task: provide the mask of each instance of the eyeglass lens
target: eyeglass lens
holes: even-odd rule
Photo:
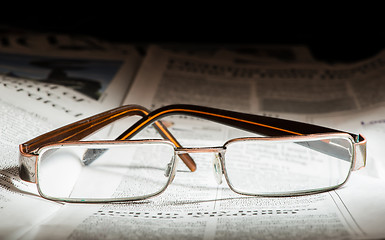
[[[224,159],[225,172],[230,185],[239,193],[261,195],[280,195],[302,193],[312,191],[316,191],[335,187],[344,183],[350,172],[352,161],[353,146],[350,140],[346,138],[325,138],[319,139],[281,141],[236,141],[229,144],[226,148]]]
[[[38,165],[38,184],[40,192],[46,197],[62,200],[68,200],[75,199],[81,201],[88,201],[106,199],[124,199],[145,197],[154,195],[163,190],[167,185],[170,178],[174,162],[174,149],[172,145],[161,143],[133,143],[128,144],[88,145],[75,145],[59,147],[52,147],[45,150],[40,154]],[[90,151],[96,153],[92,162],[84,158],[86,152],[89,156]]]

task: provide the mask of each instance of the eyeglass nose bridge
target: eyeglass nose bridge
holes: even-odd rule
[[[209,152],[215,153],[219,153],[223,154],[225,152],[225,148],[223,147],[201,147],[197,148],[177,148],[175,151],[177,155],[181,154],[192,153],[211,153]]]
[[[213,164],[213,171],[214,177],[218,185],[222,184],[223,172],[224,172],[223,167],[223,158],[225,150],[225,148],[223,147],[203,147],[199,148],[179,148],[176,150],[176,154],[195,153],[214,153]]]

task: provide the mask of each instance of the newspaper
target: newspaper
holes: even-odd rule
[[[85,41],[67,39],[66,36],[50,36],[51,40],[55,38],[55,44],[43,44],[42,38],[49,38],[45,36],[15,36],[7,37],[0,49],[0,109],[1,113],[0,122],[1,135],[0,140],[0,148],[2,153],[0,157],[0,212],[1,220],[0,239],[17,239],[26,231],[38,225],[46,218],[58,210],[63,204],[45,201],[38,196],[36,187],[20,180],[18,176],[18,145],[36,136],[63,125],[120,105],[123,100],[136,72],[141,60],[134,48],[125,46],[122,51],[107,49],[94,48],[90,49],[89,41],[94,40],[89,38]],[[95,89],[96,94],[85,91],[76,86],[75,82],[83,80],[86,82],[91,79],[101,82],[99,89]],[[84,48],[79,46],[89,46]],[[106,134],[102,132],[102,136]]]
[[[0,164],[2,168],[0,182],[0,214],[1,218],[0,233],[1,238],[10,239],[166,239],[232,239],[236,238],[249,239],[366,239],[384,238],[385,234],[383,227],[385,209],[382,203],[385,199],[383,174],[369,167],[370,162],[383,164],[381,150],[371,152],[369,148],[368,170],[353,172],[347,184],[337,190],[314,195],[280,198],[247,197],[232,192],[225,182],[218,186],[212,172],[212,154],[197,154],[193,156],[199,169],[195,172],[190,172],[180,163],[175,179],[163,194],[147,200],[112,204],[66,204],[42,199],[37,193],[35,185],[20,181],[17,176],[17,145],[37,135],[64,123],[80,118],[75,116],[59,120],[52,115],[64,116],[52,110],[37,112],[23,104],[30,99],[27,95],[20,95],[17,102],[11,95],[17,93],[13,88],[1,88],[0,105],[4,113],[1,118],[3,127],[1,140],[2,152]],[[139,104],[152,109],[165,105],[175,103],[199,104],[214,107],[312,122],[355,132],[368,133],[368,141],[377,142],[376,132],[382,129],[382,100],[379,96],[370,98],[361,94],[370,92],[370,84],[381,85],[382,55],[354,65],[327,66],[321,63],[305,62],[300,64],[276,62],[270,66],[251,61],[252,57],[244,56],[248,61],[231,61],[228,52],[226,59],[208,58],[177,53],[151,46],[122,104]],[[195,119],[172,119],[180,123],[175,135],[186,146],[216,146],[231,138],[245,133],[224,130],[219,127],[207,127]],[[101,104],[85,105],[85,101],[61,101],[67,107],[82,109],[87,106],[85,115],[103,108]],[[108,134],[117,134],[127,127],[126,123],[117,123]],[[368,79],[362,88],[356,86],[360,79]],[[116,106],[120,105],[122,98],[115,96]],[[137,138],[152,134],[150,129]],[[234,53],[233,57],[239,59],[239,53]],[[123,181],[118,188],[125,188]],[[371,148],[378,148],[376,143]]]
[[[126,49],[125,54],[113,51],[105,52],[84,50],[80,51],[69,50],[63,51],[50,49],[42,52],[29,48],[22,51],[18,48],[0,48],[0,81],[2,93],[2,98],[17,106],[25,108],[32,112],[49,117],[51,122],[63,124],[105,110],[121,105],[123,99],[133,80],[141,59],[134,48]]]
[[[242,110],[250,112],[280,113],[308,115],[314,114],[342,112],[371,108],[383,103],[384,99],[380,93],[383,86],[381,78],[384,64],[384,56],[380,56],[353,65],[330,66],[322,64],[271,64],[267,65],[253,64],[231,64],[224,62],[212,60],[210,61],[192,57],[187,58],[174,54],[163,54],[161,49],[155,47],[150,49],[145,62],[141,65],[141,69],[126,102],[141,100],[147,105],[155,107],[176,102],[193,103],[204,101],[206,105],[230,109]],[[148,88],[144,91],[139,91],[145,88],[140,85],[149,86],[157,86],[157,88]],[[155,65],[155,60],[160,65]],[[371,90],[376,87],[376,92]]]

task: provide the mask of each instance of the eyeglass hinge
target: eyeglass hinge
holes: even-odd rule
[[[21,179],[30,182],[35,183],[36,181],[36,167],[37,155],[25,153],[20,145],[19,165],[19,175]]]

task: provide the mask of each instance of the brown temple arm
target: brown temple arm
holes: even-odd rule
[[[266,136],[302,135],[312,134],[345,133],[350,135],[354,139],[355,157],[355,164],[354,169],[358,169],[365,166],[366,158],[366,140],[363,136],[347,132],[306,123],[282,119],[243,113],[194,105],[168,105],[152,112],[137,122],[118,137],[123,140],[132,137],[154,121],[158,121],[165,116],[179,114],[188,115],[208,120],[244,130]],[[341,148],[321,141],[315,143],[304,143],[302,145],[323,153],[339,158],[344,159],[340,154]]]
[[[82,139],[109,124],[121,118],[135,115],[144,117],[148,115],[150,111],[143,107],[138,105],[127,105],[125,106],[119,107],[90,117],[70,124],[57,129],[39,136],[20,145],[20,151],[22,155],[30,155],[34,151],[47,144],[70,141],[77,141]],[[161,122],[157,121],[153,124],[158,132],[166,139],[170,140],[178,148],[182,147],[180,144]],[[192,172],[196,170],[196,164],[190,155],[185,153],[178,155]],[[115,140],[124,140],[119,138],[118,138]]]
[[[276,118],[243,113],[194,105],[183,105],[170,105],[157,109],[141,119],[119,136],[119,139],[127,139],[132,137],[144,128],[155,121],[159,121],[160,119],[169,115],[183,114],[201,118],[240,129],[266,136],[300,135],[320,133],[342,132],[342,131],[311,124],[300,122]],[[361,135],[357,135],[352,133],[347,133],[352,136],[355,141],[360,142],[364,142],[365,140]]]

